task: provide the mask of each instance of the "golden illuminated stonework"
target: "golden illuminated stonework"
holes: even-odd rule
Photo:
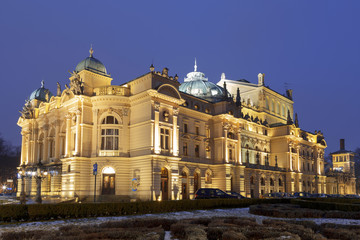
[[[223,73],[218,84],[210,83],[203,73],[199,72],[196,64],[193,72],[189,73],[181,85],[176,77],[169,76],[169,70],[156,71],[152,64],[148,73],[121,85],[111,85],[113,80],[102,63],[94,57],[92,49],[90,56],[81,62],[71,74],[70,81],[62,91],[59,83],[56,96],[40,88],[38,95],[25,104],[17,124],[22,128],[21,170],[24,177],[19,180],[19,195],[23,185],[26,195],[36,195],[36,183],[31,173],[38,171],[47,175],[42,179],[41,192],[43,196],[60,196],[64,198],[75,198],[90,201],[95,193],[98,200],[164,200],[193,199],[197,189],[207,187],[237,192],[248,197],[259,197],[264,194],[274,192],[300,192],[323,193],[327,192],[324,168],[324,150],[327,145],[321,132],[310,133],[299,128],[297,118],[293,122],[294,110],[291,89],[284,96],[264,85],[264,74],[259,74],[257,84],[244,80],[228,80]],[[97,162],[96,189],[94,183],[93,166]]]

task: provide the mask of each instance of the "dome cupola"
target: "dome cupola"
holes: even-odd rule
[[[184,83],[181,84],[179,88],[180,91],[197,97],[211,102],[218,102],[226,99],[229,97],[229,93],[223,88],[213,83],[208,81],[208,78],[206,78],[204,73],[197,71],[197,64],[195,59],[194,71],[187,74],[187,76],[184,80]]]
[[[44,80],[42,80],[41,83],[41,87],[37,89],[32,92],[29,98],[30,101],[35,99],[41,101],[48,102],[53,95],[49,90],[44,87]]]
[[[79,63],[76,67],[75,71],[78,72],[83,71],[81,70],[86,70],[99,74],[108,76],[106,69],[103,63],[97,59],[93,57],[93,51],[92,46],[90,50],[89,49],[90,54],[91,55]]]

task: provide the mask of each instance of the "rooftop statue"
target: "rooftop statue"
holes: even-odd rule
[[[25,105],[24,105],[22,110],[18,112],[22,113],[21,114],[21,117],[25,119],[30,119],[34,117],[34,109],[32,105],[30,100],[25,100]]]

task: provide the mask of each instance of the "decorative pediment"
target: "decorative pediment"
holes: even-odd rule
[[[178,91],[175,87],[169,84],[164,84],[160,86],[157,91],[159,92],[157,93],[161,93],[178,99],[181,99],[180,93]]]

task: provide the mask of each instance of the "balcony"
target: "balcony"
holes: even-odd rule
[[[244,164],[246,168],[258,169],[265,170],[278,171],[282,172],[286,172],[286,169],[284,168],[277,167],[273,166],[265,165],[256,164],[246,163]]]

